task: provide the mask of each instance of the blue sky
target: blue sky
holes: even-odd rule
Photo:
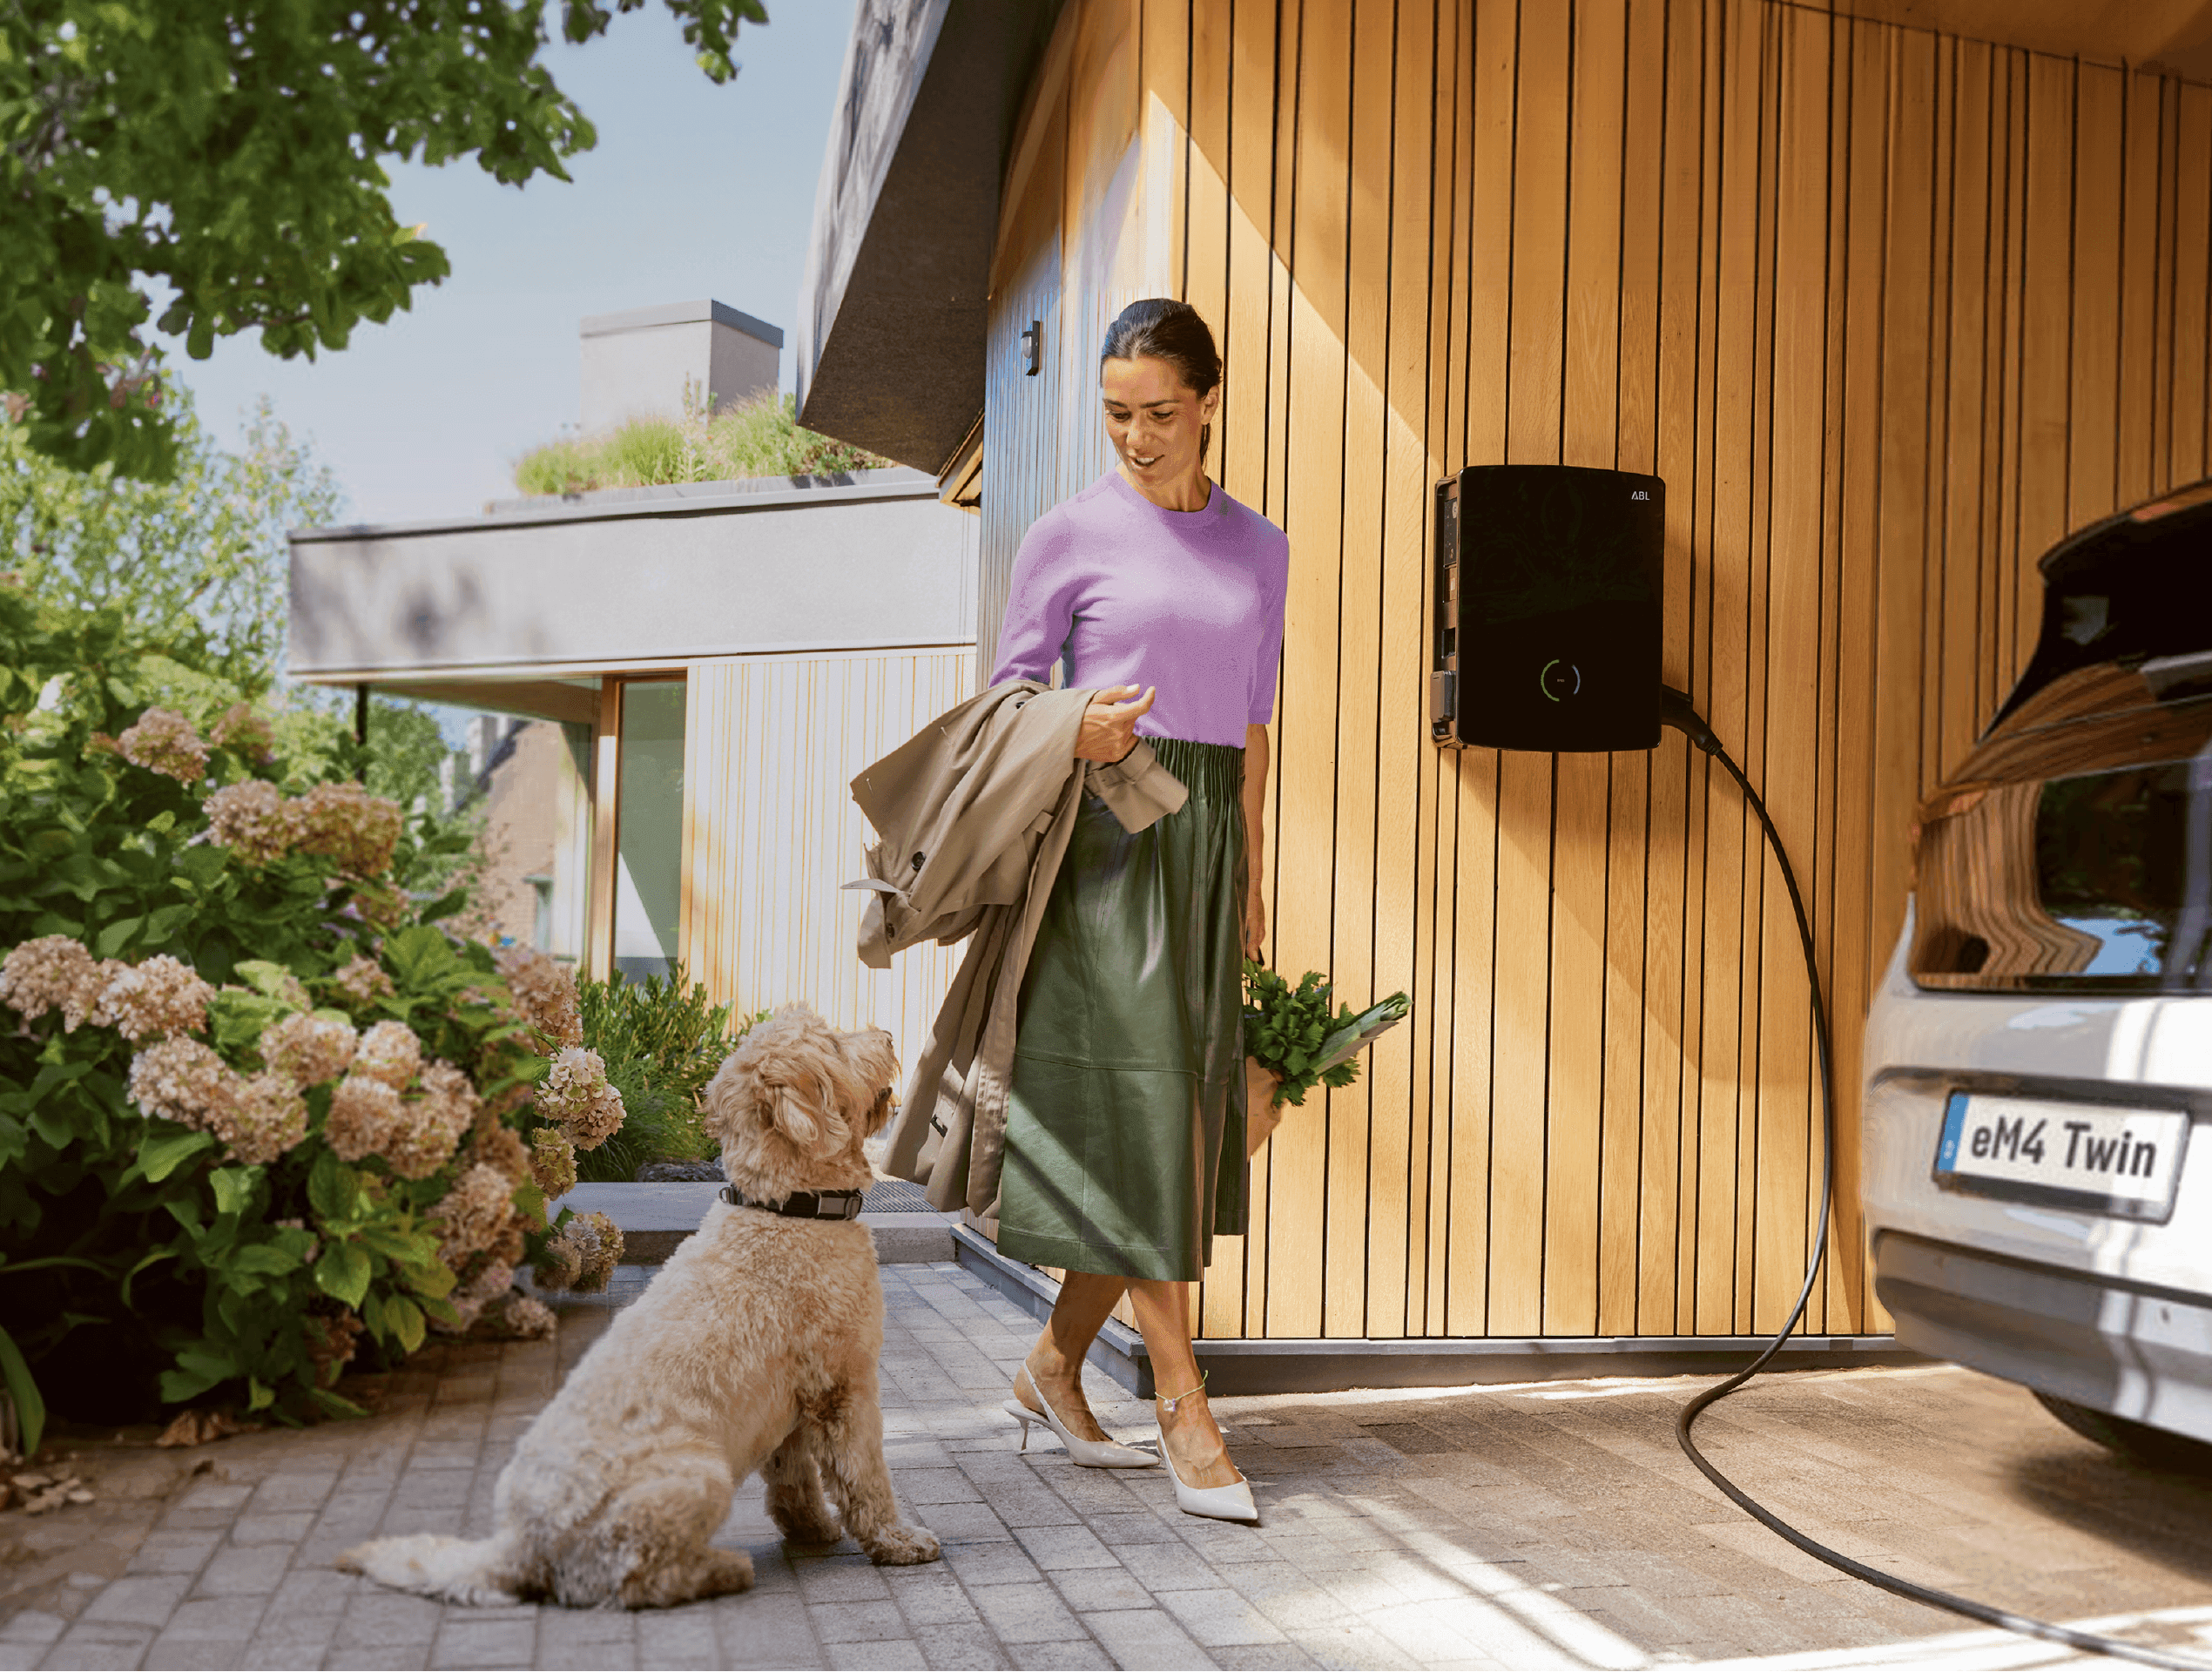
[[[854,0],[767,0],[771,24],[742,30],[736,80],[718,89],[697,69],[674,22],[658,4],[615,18],[605,37],[580,48],[556,42],[542,60],[598,129],[598,146],[569,163],[572,183],[540,177],[521,190],[499,185],[469,160],[439,169],[394,165],[392,199],[401,223],[422,222],[448,253],[455,272],[443,285],[417,292],[412,311],[357,330],[347,349],[310,361],[272,358],[251,333],[221,341],[208,361],[191,361],[174,343],[170,361],[219,439],[235,443],[241,414],[262,394],[335,473],[347,496],[349,519],[381,522],[477,511],[488,498],[510,496],[512,462],[577,418],[581,316],[708,295],[786,329],[783,387],[792,386],[792,336],[817,183]]]

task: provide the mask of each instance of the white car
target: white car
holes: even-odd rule
[[[1863,1190],[1878,1294],[1905,1345],[2026,1385],[2077,1431],[2145,1462],[2212,1469],[2212,481],[2082,529],[2045,556],[2043,633],[2031,663],[1972,755],[1922,806],[1914,830],[1914,900],[1871,1016],[1866,1042]]]

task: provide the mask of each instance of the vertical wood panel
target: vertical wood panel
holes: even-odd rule
[[[854,955],[862,896],[839,886],[859,874],[867,827],[846,786],[853,775],[973,692],[973,651],[964,646],[885,654],[714,658],[688,668],[685,753],[688,890],[683,930],[688,967],[715,1000],[750,1011],[804,999],[838,1027],[880,1026],[891,1031],[902,1062],[911,1062],[922,1046],[964,948],[919,947],[900,954],[888,972],[868,971]]]
[[[1250,1235],[1223,1241],[1200,1302],[1206,1334],[1335,1335],[1732,1332],[1771,1327],[1792,1299],[1818,1207],[1819,1124],[1804,975],[1783,881],[1732,785],[1670,734],[1648,756],[1438,752],[1425,736],[1432,484],[1466,462],[1554,461],[1658,472],[1669,483],[1662,660],[1759,784],[1808,889],[1838,1064],[1838,1213],[1811,1328],[1878,1328],[1856,1212],[1858,1067],[1865,1008],[1901,921],[1912,806],[1969,746],[2014,677],[2039,617],[2034,558],[2069,528],[2205,470],[2212,435],[2212,91],[1758,0],[1071,0],[1016,145],[993,284],[981,609],[995,617],[1021,530],[1104,464],[1088,387],[1097,327],[1136,285],[1186,294],[1217,327],[1228,373],[1217,455],[1223,487],[1287,529],[1293,563],[1265,874],[1277,963],[1328,969],[1347,1001],[1407,987],[1413,1016],[1371,1055],[1359,1083],[1296,1109],[1255,1163]],[[921,706],[876,685],[762,671],[692,698],[702,725],[755,735],[765,703],[797,705],[840,751]],[[694,844],[742,851],[782,900],[804,880],[770,865],[755,807],[771,773],[803,767],[766,748],[693,813]],[[753,960],[809,926],[772,903],[758,924],[696,921],[697,944]],[[1010,370],[1028,319],[1047,320],[1047,375]]]
[[[1274,834],[1276,897],[1272,915],[1277,961],[1291,973],[1329,964],[1339,656],[1338,629],[1345,502],[1345,314],[1347,281],[1346,164],[1349,142],[1349,62],[1341,44],[1349,38],[1352,0],[1305,0],[1296,13],[1296,119],[1290,145],[1289,267],[1301,280],[1286,291],[1287,381],[1281,405],[1285,489],[1281,521],[1305,561],[1292,563],[1286,608],[1285,645],[1278,706]],[[1279,1129],[1271,1146],[1278,1223],[1325,1226],[1332,1200],[1329,1176],[1335,1129],[1328,1096],[1318,1096]],[[1271,1265],[1267,1327],[1271,1335],[1327,1334],[1329,1299],[1344,1298],[1344,1273],[1325,1284],[1331,1237],[1325,1234],[1279,1243]],[[1362,1211],[1350,1229],[1359,1240]]]

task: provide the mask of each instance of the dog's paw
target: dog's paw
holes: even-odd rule
[[[824,1504],[805,1505],[776,1502],[772,1495],[769,1506],[772,1518],[786,1540],[804,1547],[837,1544],[843,1535],[843,1527],[835,1513]]]
[[[941,1549],[937,1537],[923,1527],[898,1526],[885,1529],[864,1547],[873,1562],[879,1565],[918,1565],[939,1560]]]

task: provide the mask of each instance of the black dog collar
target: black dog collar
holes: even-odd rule
[[[796,1191],[779,1203],[759,1201],[748,1197],[732,1185],[725,1185],[719,1193],[720,1199],[732,1206],[745,1207],[792,1217],[844,1221],[854,1220],[861,1214],[865,1193],[858,1190],[819,1192]]]

